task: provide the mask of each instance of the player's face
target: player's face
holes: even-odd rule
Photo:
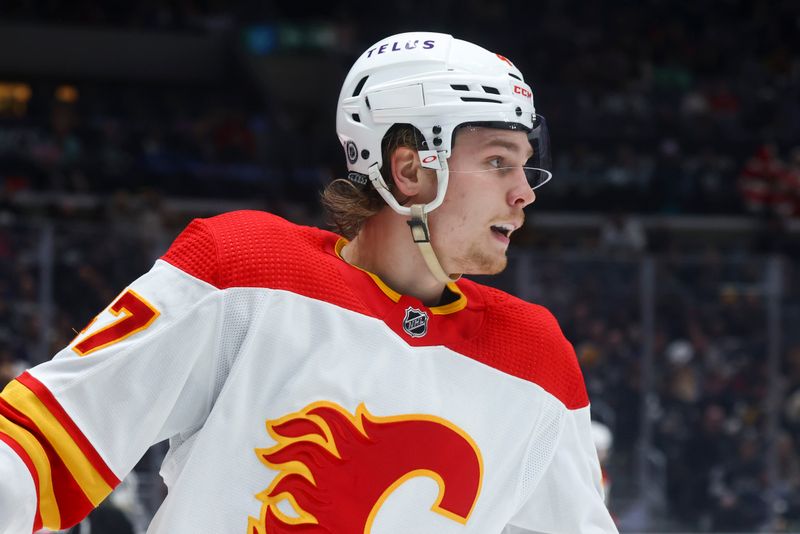
[[[451,156],[447,161],[451,170],[448,188],[442,205],[429,215],[433,243],[443,267],[447,272],[471,274],[496,274],[505,268],[507,261],[506,253],[511,233],[522,226],[524,219],[523,209],[535,200],[535,195],[527,180],[522,167],[531,156],[531,148],[525,132],[485,128],[468,128],[457,131]]]

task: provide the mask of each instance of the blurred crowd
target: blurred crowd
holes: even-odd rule
[[[532,212],[601,213],[604,221],[586,239],[569,243],[561,236],[539,237],[520,232],[518,252],[532,261],[520,277],[515,262],[495,283],[551,308],[573,343],[585,373],[596,418],[610,429],[614,439],[607,466],[611,506],[620,521],[646,530],[633,516],[643,425],[649,425],[652,478],[662,493],[659,530],[737,532],[800,530],[800,336],[792,326],[800,323],[800,239],[788,229],[800,219],[800,5],[789,0],[723,0],[710,5],[650,0],[597,3],[556,0],[537,3],[411,0],[395,5],[372,5],[365,12],[356,1],[327,2],[319,14],[348,44],[333,51],[313,51],[340,65],[342,78],[357,52],[386,34],[419,27],[418,13],[429,14],[430,28],[473,40],[514,60],[531,83],[539,111],[547,117],[553,144],[555,178],[540,193]],[[129,282],[149,267],[191,217],[235,206],[267,209],[302,223],[324,225],[316,196],[321,185],[345,170],[330,108],[326,114],[284,106],[234,65],[227,80],[196,86],[121,83],[102,80],[6,79],[0,72],[0,385],[61,348]],[[184,32],[234,32],[251,24],[273,20],[303,21],[307,14],[301,3],[184,1],[70,3],[30,0],[1,8],[4,22]],[[642,214],[741,216],[762,229],[730,249],[716,245],[712,234],[701,249],[641,225]],[[653,335],[645,333],[642,298],[643,257],[655,257]],[[770,298],[779,299],[779,370],[770,369]],[[777,275],[769,253],[783,258]],[[642,368],[646,352],[653,354],[652,368]],[[523,24],[529,31],[505,31]]]
[[[613,7],[562,0],[539,3],[490,5],[482,2],[424,4],[414,0],[399,6],[373,6],[364,14],[354,1],[331,2],[311,21],[299,6],[279,3],[170,2],[157,0],[138,4],[23,1],[3,15],[6,22],[61,22],[72,25],[229,33],[234,43],[248,26],[273,21],[324,22],[342,46],[302,50],[337,65],[342,78],[357,53],[385,34],[407,30],[416,8],[432,13],[430,29],[452,32],[510,56],[531,81],[539,112],[547,117],[553,143],[556,177],[539,203],[539,210],[602,211],[613,209],[651,213],[779,214],[783,217],[800,217],[800,49],[797,38],[800,6],[792,1],[726,0],[709,5],[656,0],[615,2]],[[286,105],[259,86],[234,57],[225,79],[216,84],[178,86],[111,83],[91,79],[63,87],[51,80],[30,80],[20,103],[17,90],[0,88],[0,191],[24,188],[109,194],[119,188],[155,187],[167,194],[289,200],[308,210],[315,208],[317,185],[344,171],[342,153],[335,136],[334,109]],[[529,32],[491,32],[514,21],[529,21]],[[339,80],[329,80],[325,87],[338,87]],[[226,24],[199,23],[224,20]]]

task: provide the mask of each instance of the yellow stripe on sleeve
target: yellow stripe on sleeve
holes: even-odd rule
[[[90,502],[96,507],[104,500],[113,489],[106,482],[83,453],[70,435],[46,407],[28,388],[16,381],[12,381],[3,392],[3,396],[8,403],[33,421],[59,456]]]
[[[44,450],[40,444],[32,434],[23,428],[11,422],[4,416],[0,415],[0,431],[9,436],[24,449],[30,458],[37,472],[39,488],[39,509],[43,524],[48,528],[60,528],[61,524],[59,511],[52,483],[50,463]]]

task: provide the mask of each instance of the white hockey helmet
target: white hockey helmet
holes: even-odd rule
[[[360,184],[371,182],[387,203],[398,213],[410,216],[415,242],[429,241],[425,215],[440,205],[446,192],[449,176],[447,161],[452,151],[453,133],[458,126],[469,124],[524,131],[539,144],[534,148],[535,158],[549,157],[543,118],[536,115],[532,91],[519,70],[505,57],[447,34],[427,32],[412,32],[390,36],[369,47],[353,65],[342,86],[337,107],[337,134],[345,152],[350,180]],[[408,124],[416,128],[423,137],[419,154],[423,166],[437,171],[437,196],[427,204],[408,207],[398,204],[379,172],[383,165],[381,149],[384,135],[394,124]],[[535,179],[534,188],[548,180],[551,174],[543,169],[544,179]],[[443,280],[441,273],[433,273]]]

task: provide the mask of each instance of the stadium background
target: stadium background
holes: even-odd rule
[[[266,209],[299,222],[324,226],[317,192],[330,177],[344,175],[344,159],[335,136],[334,111],[340,83],[356,55],[379,38],[396,32],[421,29],[449,32],[507,56],[525,73],[551,129],[555,178],[538,194],[504,275],[486,281],[552,308],[581,360],[597,420],[611,430],[614,443],[606,463],[610,506],[623,532],[800,532],[800,181],[800,3],[789,0],[724,0],[709,2],[547,0],[539,2],[456,1],[383,3],[333,1],[312,11],[305,3],[150,0],[144,2],[31,0],[3,3],[0,9],[0,384],[60,349],[131,280],[145,272],[190,218],[238,208]],[[140,529],[164,495],[156,472],[166,444],[156,445],[114,499]]]

